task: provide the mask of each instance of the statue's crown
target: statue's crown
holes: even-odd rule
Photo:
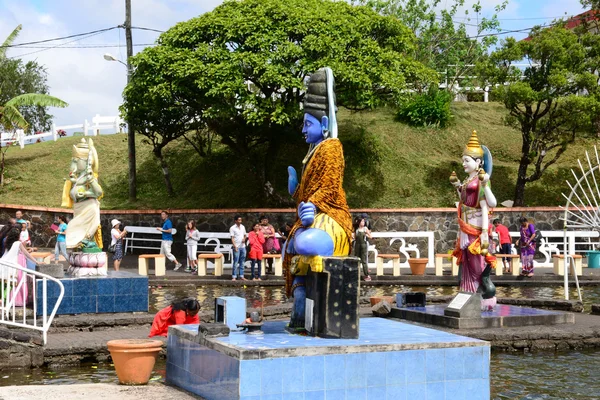
[[[81,139],[81,140],[78,144],[73,146],[73,157],[80,158],[87,158],[90,150],[90,146],[89,145],[85,140],[86,139]]]
[[[463,152],[463,156],[469,156],[473,158],[483,158],[483,149],[480,144],[477,134],[476,130],[473,130],[469,140]]]

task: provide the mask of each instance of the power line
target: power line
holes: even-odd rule
[[[89,49],[96,48],[108,48],[127,47],[123,44],[88,44],[90,45],[68,46],[64,46],[60,45],[54,46],[27,46],[19,47],[19,49],[84,49],[91,48]],[[151,46],[155,46],[157,43],[144,43],[140,44],[133,44],[134,47]]]
[[[118,26],[113,27],[82,33],[72,35],[56,38],[48,39],[37,41],[21,43],[8,45],[4,45],[0,46],[0,48],[20,47],[22,46],[36,44],[44,43],[61,40],[90,35],[93,35],[109,31],[118,28]]]
[[[165,32],[164,31],[151,28],[141,27],[133,27],[132,25],[131,29],[143,30],[156,32],[161,33]]]
[[[31,52],[10,57],[8,58],[16,58],[34,54],[52,49],[60,48],[62,46],[71,43],[89,38],[95,36],[99,35],[105,32],[107,30],[100,30],[102,31],[97,31],[94,33],[86,35],[88,36],[83,36],[79,35],[76,39],[66,42],[58,44],[54,46],[49,47]]]

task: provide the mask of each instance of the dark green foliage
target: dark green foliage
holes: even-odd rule
[[[452,97],[450,93],[445,91],[441,91],[432,86],[427,93],[412,95],[406,102],[401,105],[397,115],[398,120],[412,126],[435,126],[443,128],[447,126],[452,119],[452,115],[450,107]]]

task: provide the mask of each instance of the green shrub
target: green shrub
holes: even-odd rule
[[[413,95],[402,105],[397,113],[398,120],[412,126],[431,126],[446,127],[452,118],[450,107],[452,99],[451,94],[446,91],[441,91],[436,87],[431,87],[427,93]]]

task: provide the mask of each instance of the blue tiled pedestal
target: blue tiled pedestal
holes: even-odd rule
[[[105,313],[128,312],[140,311],[148,312],[148,277],[124,271],[110,271],[107,276],[96,276],[60,279],[66,291],[56,314]],[[55,306],[59,293],[59,286],[49,280],[47,284],[48,303],[49,311]],[[42,312],[42,288],[41,281],[38,281],[37,292],[38,303],[36,308],[39,316]]]
[[[363,318],[360,322],[359,339],[327,339],[295,335],[285,331],[286,322],[266,322],[263,328],[264,335],[256,336],[233,331],[229,337],[203,338],[196,334],[197,325],[172,326],[169,330],[167,357],[167,382],[185,389],[208,400],[237,399],[370,400],[408,400],[417,399],[438,400],[486,400],[490,399],[489,370],[490,348],[487,342],[396,321],[376,318]]]

